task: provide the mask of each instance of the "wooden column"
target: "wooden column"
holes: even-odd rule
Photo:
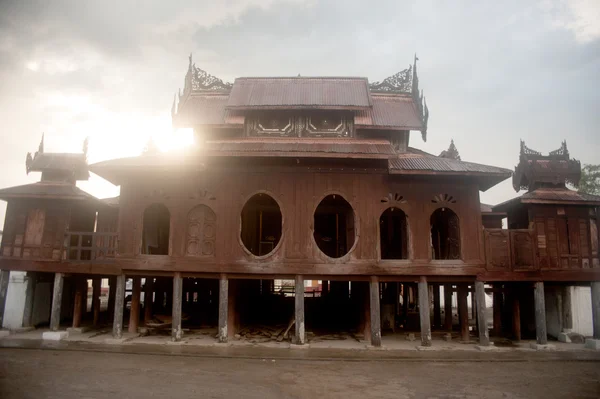
[[[322,280],[321,295],[323,297],[327,296],[327,295],[329,291],[329,281],[327,280]]]
[[[404,283],[402,284],[403,302],[403,326],[406,330],[406,326],[408,322],[408,317],[409,295],[409,288],[408,284]]]
[[[470,293],[471,303],[471,319],[473,319],[475,320],[477,316],[476,308],[475,291],[475,290],[474,287]],[[474,325],[477,326],[477,324]]]
[[[296,275],[295,280],[295,334],[294,343],[298,345],[303,345],[305,342],[305,325],[304,302],[304,281],[302,275]]]
[[[222,343],[226,343],[228,339],[228,304],[229,292],[228,294],[229,282],[227,276],[221,273],[219,281],[219,303],[218,326],[218,341]]]
[[[568,286],[564,286],[562,289],[562,310],[563,332],[570,332],[573,328],[572,302],[571,295],[571,288]]]
[[[449,332],[453,331],[452,330],[453,317],[452,310],[452,285],[447,283],[444,287],[444,307],[445,311],[444,324],[444,329]]]
[[[370,314],[371,344],[376,347],[381,347],[381,321],[380,304],[379,285],[379,281],[377,276],[371,276],[370,283]]]
[[[100,305],[101,285],[101,281],[102,281],[100,277],[94,277],[92,281],[92,300],[93,322],[94,327],[98,326],[100,313]]]
[[[128,331],[130,333],[137,333],[139,324],[140,316],[140,306],[141,284],[141,277],[137,276],[132,278],[132,296],[131,301],[129,322]]]
[[[370,287],[370,282],[359,282],[356,288],[360,287],[362,307],[362,313],[361,317],[362,321],[362,328],[358,331],[362,331],[364,335],[364,340],[370,343],[372,341],[371,326]],[[354,286],[353,291],[354,293]]]
[[[517,341],[521,341],[521,333],[520,310],[520,296],[519,291],[517,287],[513,287],[511,291],[512,316],[513,339]]]
[[[433,313],[434,311],[433,320],[433,328],[440,328],[442,323],[441,322],[441,317],[440,294],[440,285],[438,284],[433,284]]]
[[[237,333],[238,323],[237,307],[236,305],[238,285],[238,281],[230,279],[228,279],[228,289],[227,312],[227,333],[229,339],[234,338],[235,334]]]
[[[534,295],[535,315],[536,331],[536,340],[537,344],[542,345],[547,345],[547,335],[546,318],[545,307],[544,286],[544,282],[535,282]]]
[[[176,272],[173,279],[172,304],[172,341],[177,342],[181,340],[182,336],[182,302],[183,284],[183,280],[180,272]]]
[[[0,270],[0,328],[2,328],[4,317],[5,306],[7,297],[9,279],[10,277],[10,270]]]
[[[81,327],[81,321],[84,309],[84,298],[87,299],[87,279],[79,277],[75,281],[75,293],[73,309],[73,318],[72,327],[77,328]]]
[[[430,313],[430,308],[429,293],[427,281],[425,276],[421,276],[419,280],[418,287],[419,312],[420,316],[421,340],[421,346],[431,346],[431,336]]]
[[[592,310],[593,335],[593,339],[600,339],[600,282],[596,281],[591,283],[591,288]]]
[[[113,319],[113,337],[117,339],[122,338],[123,322],[124,303],[125,297],[125,287],[126,275],[120,275],[116,277],[115,292],[114,308]]]
[[[466,342],[469,341],[469,322],[468,305],[468,301],[467,297],[468,291],[467,286],[462,284],[458,286],[457,296],[458,300],[458,309],[460,329],[461,335],[460,334],[461,340]]]
[[[23,327],[33,327],[33,310],[35,294],[35,290],[37,281],[37,272],[27,272],[27,284],[26,288],[24,308],[23,317]]]
[[[489,346],[490,344],[489,333],[486,320],[485,313],[486,310],[485,291],[484,283],[481,281],[475,281],[475,292],[476,302],[477,316],[479,339],[479,344],[482,346]]]
[[[55,273],[53,291],[51,310],[50,323],[50,329],[53,331],[57,331],[60,326],[61,310],[62,298],[64,283],[64,273]]]
[[[109,317],[109,320],[112,320],[114,318],[115,300],[116,293],[117,277],[113,277],[115,276],[109,278],[109,295],[107,309]]]
[[[493,328],[495,336],[500,336],[502,331],[502,317],[503,301],[503,297],[502,286],[498,284],[493,286]]]
[[[144,296],[144,324],[150,323],[152,319],[153,297],[153,293],[154,281],[153,277],[145,277]]]

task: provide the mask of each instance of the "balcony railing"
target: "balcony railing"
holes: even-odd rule
[[[65,243],[65,260],[73,262],[88,262],[92,263],[108,262],[113,261],[117,251],[118,233],[94,232],[67,232]]]

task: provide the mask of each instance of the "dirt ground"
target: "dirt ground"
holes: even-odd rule
[[[366,398],[596,398],[600,397],[600,363],[596,361],[567,361],[549,358],[545,360],[490,361],[403,359],[379,359],[361,360],[348,358],[335,360],[301,359],[239,358],[127,353],[1,348],[0,353],[0,397],[4,399],[21,398],[279,398]]]

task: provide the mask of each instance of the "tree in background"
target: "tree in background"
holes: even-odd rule
[[[578,186],[577,187],[579,192],[582,192],[595,195],[600,195],[600,165],[594,165],[586,164],[582,169],[581,178]]]

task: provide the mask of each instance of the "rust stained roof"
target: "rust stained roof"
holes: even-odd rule
[[[525,204],[529,203],[534,204],[555,204],[600,206],[600,196],[593,195],[585,193],[581,193],[567,188],[540,188],[506,201],[493,207],[494,212],[505,211],[515,205],[520,203]]]
[[[359,110],[355,116],[355,123],[359,128],[363,127],[388,128],[402,130],[419,130],[423,128],[422,121],[414,103],[412,97],[400,95],[385,95],[373,94],[372,99],[373,107],[369,109]]]
[[[87,200],[99,201],[97,198],[80,189],[74,185],[69,183],[55,182],[46,182],[42,181],[30,184],[0,189],[0,199],[5,200],[11,198],[28,198],[51,199]]]
[[[225,109],[228,101],[228,94],[209,94],[207,95],[192,95],[183,102],[174,119],[174,123],[178,126],[187,127],[197,125],[221,125],[225,124],[234,125],[244,125],[244,116],[237,111]]]
[[[333,109],[358,109],[372,106],[372,103],[367,78],[337,77],[295,77],[284,78],[270,77],[268,78],[239,78],[235,80],[227,104],[227,108],[244,109],[310,108]]]

